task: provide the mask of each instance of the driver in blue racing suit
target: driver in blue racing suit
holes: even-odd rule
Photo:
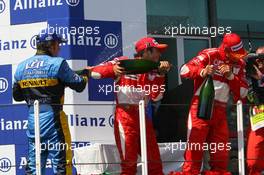
[[[41,152],[41,161],[42,169],[41,167],[42,174],[45,174],[45,169],[47,158],[50,155],[52,159],[53,170],[54,174],[67,175],[72,174],[71,165],[72,157],[70,148],[71,144],[71,139],[66,116],[62,109],[65,87],[68,87],[78,92],[81,92],[85,89],[87,81],[87,76],[79,76],[71,69],[66,61],[58,55],[60,48],[59,44],[67,41],[56,33],[41,32],[37,38],[37,50],[36,55],[21,62],[18,66],[14,76],[13,93],[13,98],[17,101],[26,101],[29,107],[28,126],[27,134],[29,147],[27,167],[26,168],[26,174],[36,174],[35,150],[34,121],[34,109],[33,104],[36,99],[40,102],[40,130]]]

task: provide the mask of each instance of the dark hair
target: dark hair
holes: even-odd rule
[[[37,50],[36,55],[47,55],[52,56],[52,55],[49,50],[53,43],[52,41],[47,41],[49,42],[45,42],[37,43]]]
[[[140,51],[140,52],[134,54],[134,57],[142,57],[145,51],[146,49],[146,51],[150,51],[152,54],[153,50],[153,47],[149,47],[145,49]]]
[[[249,54],[248,54],[245,60],[246,60],[246,65],[245,67],[247,76],[248,75],[253,75],[257,73],[255,68],[254,66],[258,67],[258,63],[257,60],[260,59],[264,59],[264,54],[259,54],[251,53]]]

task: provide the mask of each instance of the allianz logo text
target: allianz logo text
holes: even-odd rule
[[[28,120],[6,120],[3,118],[1,118],[0,121],[0,131],[4,131],[17,130],[26,130],[28,125]]]
[[[0,172],[5,172],[5,173],[9,171],[10,170],[12,165],[10,160],[9,159],[4,157],[5,158],[0,158]]]
[[[62,46],[68,45],[73,46],[85,46],[98,47],[102,47],[105,43],[105,46],[111,49],[115,48],[118,44],[118,41],[117,36],[113,35],[115,34],[107,35],[102,39],[102,36],[79,36],[67,34],[66,39],[67,37],[68,41],[67,43],[63,43]],[[34,36],[28,41],[27,39],[7,40],[1,40],[0,38],[0,51],[6,51],[22,49],[26,49],[30,47],[34,49],[36,49],[36,36]],[[104,43],[103,42],[104,39]]]
[[[8,82],[6,78],[0,77],[0,94],[6,92],[6,91],[8,88]]]
[[[23,39],[19,40],[21,39],[15,40],[11,40],[5,41],[0,39],[0,51],[5,51],[19,49],[26,49],[27,47],[27,40]]]
[[[91,127],[109,127],[107,126],[113,127],[113,115],[111,115],[108,117],[93,117],[79,116],[79,114],[71,114],[66,116],[68,116],[68,118],[70,126],[74,126]]]
[[[74,146],[69,147],[72,148],[69,150],[75,150],[73,149],[81,147],[85,146],[89,146],[91,145],[90,142],[73,142],[70,144]],[[25,168],[26,165],[27,167],[27,157],[23,157],[25,156],[21,157],[20,158],[20,162],[18,168],[20,170],[26,169]],[[51,169],[52,167],[52,161],[54,161],[50,158],[47,158],[46,164],[45,168],[46,166],[46,169]],[[73,155],[72,160],[72,164],[75,168],[76,164],[75,161],[75,157]]]
[[[65,3],[70,6],[77,6],[79,4],[80,0],[16,0],[13,8],[12,8],[14,11],[21,10],[33,9],[44,8],[50,7],[63,6]]]
[[[103,45],[103,44],[108,48],[112,49],[116,47],[118,44],[118,39],[116,35],[112,34],[108,34],[103,37],[104,36],[79,36],[67,34],[67,37],[66,37],[68,41],[67,43],[63,43],[62,45],[69,45],[76,46],[74,45],[81,46],[85,46],[102,47]]]

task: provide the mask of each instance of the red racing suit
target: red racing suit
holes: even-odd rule
[[[261,175],[261,172],[264,171],[264,157],[263,159],[264,153],[264,128],[260,128],[254,131],[251,129],[249,133],[248,139],[247,152],[247,158],[248,174],[251,175]],[[249,96],[254,93],[253,98],[248,98],[250,103],[252,104],[249,111],[250,116],[256,115],[257,114],[264,113],[264,73],[262,79],[258,80],[252,77],[250,78],[251,86],[250,91],[248,95]]]
[[[263,160],[264,152],[264,128],[261,128],[255,131],[251,130],[249,134],[248,140],[247,151],[247,158],[248,174],[251,175],[259,175],[263,174],[260,172],[264,171],[264,158]]]
[[[221,64],[228,63],[224,51],[220,48],[210,48],[202,51],[195,57],[182,67],[180,73],[182,78],[189,78],[194,79],[194,96],[192,100],[188,119],[187,148],[185,152],[185,162],[183,166],[183,173],[195,175],[200,173],[203,155],[203,151],[208,145],[210,156],[210,163],[211,171],[204,173],[207,174],[228,174],[227,170],[228,160],[228,152],[231,148],[230,142],[228,144],[229,133],[226,115],[226,107],[230,92],[233,94],[235,101],[246,98],[248,86],[245,76],[245,72],[244,68],[245,64],[243,60],[241,60],[235,64],[231,64],[233,75],[228,79],[220,73],[218,68]],[[215,70],[213,76],[213,80],[215,92],[215,98],[211,120],[207,120],[199,119],[197,116],[200,89],[205,79],[201,77],[201,71],[208,65],[213,65]],[[210,149],[213,145],[214,149]]]
[[[115,114],[114,131],[115,135],[115,139],[120,156],[121,162],[122,171],[121,175],[132,175],[136,174],[137,162],[138,155],[140,152],[140,139],[139,116],[139,110],[138,105],[140,100],[144,99],[146,105],[149,99],[156,101],[160,100],[163,96],[163,92],[165,91],[164,80],[165,82],[164,76],[160,76],[157,72],[152,72],[144,74],[130,75],[123,75],[119,77],[116,77],[113,71],[113,67],[119,60],[124,59],[129,59],[126,57],[119,57],[121,58],[116,58],[112,61],[106,63],[92,68],[91,76],[97,79],[102,78],[108,78],[110,77],[115,79],[116,105]],[[159,150],[156,139],[155,133],[152,125],[152,121],[146,117],[146,128],[147,146],[148,166],[148,170],[149,174],[158,175],[163,174],[162,167]]]

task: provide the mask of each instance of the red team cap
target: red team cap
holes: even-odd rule
[[[240,36],[234,33],[229,33],[231,34],[225,34],[223,39],[222,44],[223,47],[228,49],[230,51],[230,55],[235,58],[238,59],[240,59],[246,56],[247,55],[247,51],[244,49],[242,40],[241,40]]]
[[[159,52],[164,52],[168,46],[167,44],[160,44],[153,38],[149,37],[146,37],[142,38],[138,41],[137,41],[135,45],[135,49],[137,53],[145,49],[153,47],[158,49],[161,51]]]

